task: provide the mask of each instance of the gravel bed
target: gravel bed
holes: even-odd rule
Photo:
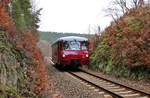
[[[84,67],[83,69],[87,71],[91,72],[97,75],[102,77],[113,81],[127,86],[140,90],[146,92],[150,94],[150,80],[144,80],[146,79],[138,80],[129,79],[121,77],[116,77],[112,75],[104,74],[103,72],[97,71],[97,72],[87,69],[89,68]]]
[[[60,92],[63,96],[63,98],[103,98],[103,95],[98,94],[98,92],[96,92],[92,89],[91,89],[84,84],[83,84],[77,79],[65,72],[59,71],[51,65],[49,65],[47,69],[48,69],[48,73],[50,80],[53,80],[56,91],[60,91]]]

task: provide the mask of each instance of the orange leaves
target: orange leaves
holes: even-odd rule
[[[5,5],[7,2],[8,4],[10,0],[0,0],[0,29],[4,30],[9,34],[7,34],[11,42],[12,41],[16,44],[16,48],[19,48],[25,51],[25,54],[23,54],[31,57],[35,63],[31,65],[28,65],[28,69],[27,74],[30,79],[29,84],[32,90],[35,90],[39,96],[39,92],[41,92],[45,90],[47,86],[47,83],[46,70],[40,50],[37,46],[37,39],[35,35],[38,32],[34,33],[29,30],[23,32],[19,31],[17,31],[15,24],[13,21],[12,17],[10,16],[9,12],[6,11]]]
[[[17,43],[17,47],[20,48],[21,48],[28,54],[32,57],[35,63],[34,65],[30,66],[29,67],[28,74],[29,72],[30,77],[35,78],[36,78],[36,81],[31,81],[34,82],[35,86],[34,85],[35,92],[39,94],[43,91],[46,90],[47,84],[48,84],[46,74],[46,68],[45,68],[46,66],[44,65],[42,55],[40,50],[37,46],[37,40],[35,36],[33,36],[33,33],[29,31],[21,33],[20,33],[21,38]]]
[[[143,8],[135,9],[135,10],[128,13],[128,15],[125,15],[121,17],[122,18],[117,20],[118,24],[113,24],[109,27],[106,30],[106,31],[108,35],[108,44],[109,42],[113,51],[113,58],[120,59],[121,59],[122,65],[124,64],[130,66],[128,67],[145,66],[150,68],[150,30],[149,25],[150,27],[150,22],[149,18],[145,18],[142,13],[143,13],[149,17],[150,17],[149,12],[150,11],[146,9],[150,9],[150,7],[141,7]],[[143,10],[143,12],[140,11]],[[125,61],[127,62],[122,62]]]
[[[0,2],[0,29],[6,30],[7,31],[10,38],[14,38],[15,34],[16,36],[15,31],[16,33],[15,25],[13,21],[13,20],[9,14],[6,10],[4,5]]]
[[[36,60],[36,63],[35,68],[37,69],[36,72],[38,76],[38,81],[37,79],[36,84],[35,91],[40,94],[42,93],[40,92],[46,91],[46,90],[48,86],[48,80],[46,76],[47,76],[46,73],[46,67],[43,62],[41,52],[39,48],[35,48],[33,55],[34,60]]]
[[[3,0],[1,1],[5,4],[8,4],[12,1],[10,0]]]
[[[12,22],[12,18],[10,17],[3,4],[1,2],[0,4],[0,27],[4,28],[5,29],[11,28],[9,27],[15,24]]]
[[[19,36],[20,38],[17,43],[17,47],[20,48],[25,49],[27,51],[32,53],[36,47],[36,39],[31,32],[24,32],[22,33],[21,31],[19,35],[21,36]]]

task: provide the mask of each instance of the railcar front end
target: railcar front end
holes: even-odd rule
[[[81,37],[62,37],[64,38],[60,38],[55,45],[53,45],[52,49],[53,53],[51,54],[53,54],[52,59],[53,59],[55,63],[59,64],[59,66],[68,66],[72,67],[70,66],[74,67],[72,66],[78,67],[84,65],[88,65],[89,63],[89,43],[87,38]]]

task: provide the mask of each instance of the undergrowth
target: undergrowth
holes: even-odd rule
[[[1,0],[0,3],[0,55],[0,84],[1,88],[0,93],[2,93],[5,98],[16,98],[20,96],[22,98],[40,98],[45,95],[46,90],[48,90],[48,83],[46,73],[45,65],[43,61],[40,49],[37,47],[38,37],[38,33],[37,31],[39,19],[38,17],[40,13],[40,10],[35,10],[34,8],[34,12],[32,12],[33,10],[31,5],[30,0]],[[5,88],[9,88],[10,89],[5,89]],[[7,3],[4,1],[8,1]],[[8,96],[11,95],[13,96]]]
[[[32,58],[25,57],[25,55],[20,52],[22,51],[17,50],[13,44],[9,42],[8,38],[5,31],[0,31],[0,98],[23,98],[21,97],[35,98],[36,96],[29,86],[29,77],[27,75],[27,69],[29,64],[33,63],[31,59]]]
[[[150,22],[149,18],[150,16],[150,7],[145,5],[144,6],[130,9],[130,11],[119,18],[114,22],[112,22],[110,26],[106,28],[104,32],[103,31],[99,37],[99,40],[97,44],[97,46],[91,56],[91,64],[88,66],[93,69],[102,71],[102,72],[120,77],[123,77],[135,79],[144,79],[142,78],[150,79],[150,43],[150,39],[149,41],[150,35],[150,28],[149,30]]]

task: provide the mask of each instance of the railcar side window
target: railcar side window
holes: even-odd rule
[[[81,50],[87,50],[88,46],[88,42],[83,41],[81,45]]]
[[[64,46],[64,50],[70,50],[69,44],[66,40],[63,45]]]

